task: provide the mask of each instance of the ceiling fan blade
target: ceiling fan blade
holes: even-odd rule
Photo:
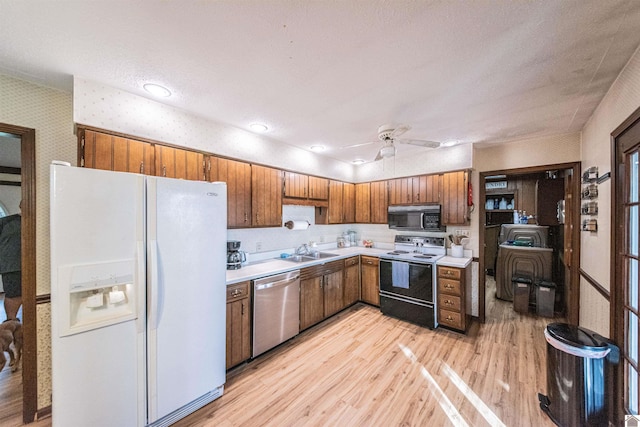
[[[339,147],[339,149],[346,149],[359,147],[368,145],[373,144],[378,144],[381,142],[379,141],[370,141],[372,142],[368,142],[357,144],[347,146]]]
[[[378,151],[378,152],[374,160],[375,161],[381,160],[383,157],[381,155],[381,151]]]
[[[438,143],[440,142],[423,140],[403,139],[397,139],[396,142],[404,144],[414,145],[429,148],[436,148],[440,146],[442,144]]]
[[[407,125],[398,125],[391,133],[390,138],[393,139],[403,134],[409,130],[411,129],[411,127]]]

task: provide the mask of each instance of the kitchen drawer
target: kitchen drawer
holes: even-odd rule
[[[363,265],[373,265],[378,266],[379,264],[379,258],[375,257],[365,256],[361,256],[361,261]]]
[[[454,311],[459,312],[461,311],[461,303],[462,301],[460,297],[451,295],[441,294],[438,301],[440,308]]]
[[[456,280],[452,280],[443,278],[438,278],[438,288],[439,292],[444,293],[456,295],[461,295],[461,286],[460,281]]]
[[[231,302],[245,298],[249,296],[250,282],[248,281],[243,282],[227,286],[227,302]]]
[[[347,258],[345,261],[344,266],[347,267],[360,264],[359,263],[359,260],[357,256],[355,257]]]
[[[461,313],[456,312],[440,308],[439,313],[438,321],[441,325],[453,328],[463,330],[463,325],[462,323],[463,319]]]
[[[457,268],[438,266],[438,277],[444,277],[446,278],[459,280],[461,277],[461,270]]]

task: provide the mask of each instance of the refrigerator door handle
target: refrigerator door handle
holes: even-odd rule
[[[158,328],[159,308],[159,270],[158,259],[157,240],[150,240],[148,243],[148,251],[149,257],[148,264],[149,286],[148,290],[150,303],[149,306],[149,329],[154,330]]]
[[[135,281],[135,293],[137,300],[137,304],[136,311],[137,309],[136,322],[138,333],[144,333],[145,329],[145,316],[142,314],[145,313],[145,305],[146,299],[143,291],[146,289],[145,270],[146,260],[145,258],[144,241],[136,241],[136,273],[137,277]]]

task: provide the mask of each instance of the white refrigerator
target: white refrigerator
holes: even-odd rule
[[[221,396],[225,380],[226,252],[226,184],[198,182],[81,168],[52,164],[50,186],[52,373],[52,426],[167,426]]]

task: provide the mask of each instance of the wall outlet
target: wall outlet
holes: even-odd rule
[[[260,252],[262,249],[262,242],[256,242],[256,252]]]
[[[320,236],[319,239],[319,243],[323,243],[325,242],[325,238],[324,236]]]
[[[469,230],[459,229],[455,231],[455,234],[459,236],[463,236],[468,237],[470,236],[470,232]]]

